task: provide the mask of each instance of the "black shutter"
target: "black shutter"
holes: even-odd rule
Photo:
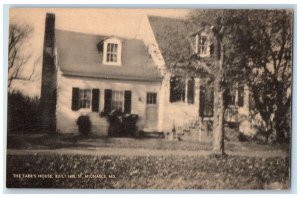
[[[214,105],[214,91],[213,87],[207,86],[209,87],[201,86],[200,89],[200,104],[199,113],[200,117],[213,117]]]
[[[171,103],[175,101],[174,97],[175,93],[175,85],[176,87],[175,77],[171,77],[170,80],[170,101]]]
[[[124,98],[124,113],[128,113],[129,115],[131,112],[131,98],[132,96],[131,91],[125,91]]]
[[[99,112],[99,100],[100,90],[98,89],[92,89],[92,111],[95,112]]]
[[[200,117],[204,117],[205,100],[205,89],[202,85],[200,88],[200,100],[199,115]]]
[[[112,94],[112,90],[110,89],[105,89],[105,93],[104,108],[104,112],[106,113],[110,113],[111,111]]]
[[[188,79],[188,94],[187,92],[188,96],[187,94],[188,99],[188,103],[193,104],[194,104],[194,91],[195,83],[194,79],[190,79],[189,81]]]
[[[210,55],[213,56],[214,54],[214,44],[211,44],[210,47]]]
[[[77,111],[79,108],[79,88],[73,88],[72,91],[72,104],[71,108],[73,111]]]
[[[238,104],[240,107],[244,106],[244,86],[242,85],[241,84],[238,88]]]
[[[209,88],[210,92],[210,117],[213,117],[214,111],[214,88],[212,87]]]

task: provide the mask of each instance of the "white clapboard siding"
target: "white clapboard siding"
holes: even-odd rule
[[[199,89],[200,84],[199,79],[195,79],[194,104],[188,104],[187,101],[187,93],[186,96],[186,100],[183,102],[177,102],[171,103],[169,102],[170,94],[170,75],[165,75],[165,77],[163,83],[163,89],[162,94],[164,94],[163,114],[163,119],[161,122],[162,127],[162,131],[167,132],[168,132],[172,131],[174,123],[176,127],[181,126],[194,119],[199,115],[199,93],[200,87]]]
[[[147,92],[157,92],[159,98],[159,92],[161,87],[160,82],[143,82],[139,81],[117,80],[100,79],[92,78],[77,77],[65,76],[58,70],[57,97],[57,108],[56,113],[57,131],[61,133],[78,133],[78,128],[76,124],[77,118],[81,115],[89,115],[92,123],[92,133],[100,135],[107,135],[107,130],[108,124],[105,118],[101,118],[99,115],[104,109],[104,89],[110,89],[120,91],[130,90],[132,92],[131,113],[138,114],[139,118],[137,125],[139,130],[143,129],[145,123],[145,119],[146,97]],[[100,89],[99,106],[99,112],[92,112],[91,109],[81,109],[77,111],[71,111],[72,95],[72,87],[77,87],[81,89]]]

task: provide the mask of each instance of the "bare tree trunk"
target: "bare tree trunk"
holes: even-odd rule
[[[223,124],[224,126],[224,103],[223,99],[224,87],[223,89],[222,84],[224,69],[224,47],[222,43],[220,45],[220,58],[218,62],[216,61],[219,67],[218,71],[215,77],[214,84],[215,95],[214,100],[214,112],[213,133],[213,154],[216,155],[224,155],[224,129]]]

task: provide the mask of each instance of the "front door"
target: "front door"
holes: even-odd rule
[[[149,92],[147,93],[146,110],[146,119],[145,128],[149,130],[153,130],[153,131],[157,129],[158,119],[158,112],[157,97],[157,93],[155,92]]]

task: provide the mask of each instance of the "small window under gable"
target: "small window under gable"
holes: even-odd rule
[[[121,40],[115,37],[112,37],[105,39],[103,43],[103,59],[102,63],[106,65],[122,66],[121,65],[121,58],[122,44]]]
[[[207,36],[203,35],[200,35],[199,44],[199,52],[200,56],[203,55],[207,55],[208,49],[207,51],[208,45],[208,41]]]
[[[196,53],[201,57],[206,57],[210,56],[210,46],[211,48],[208,35],[204,33],[199,33],[197,34],[196,35],[196,42],[195,40],[196,46]]]

